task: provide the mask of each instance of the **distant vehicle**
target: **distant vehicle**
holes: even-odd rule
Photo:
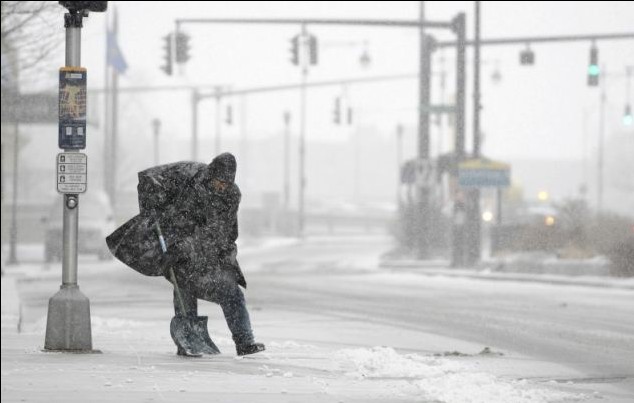
[[[115,227],[112,209],[107,195],[102,192],[88,192],[79,196],[78,254],[96,254],[100,260],[112,259],[112,256],[105,242],[105,237],[114,231]],[[49,211],[48,216],[43,219],[45,223],[45,246],[44,257],[46,262],[61,261],[63,254],[62,249],[63,213],[62,204],[64,198],[57,194],[54,202]]]

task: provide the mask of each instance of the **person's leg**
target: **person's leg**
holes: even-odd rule
[[[229,285],[227,291],[219,302],[224,314],[228,326],[232,334],[232,337],[236,345],[246,345],[253,344],[254,340],[249,314],[246,307],[246,303],[243,292],[239,288],[237,284],[233,285]]]
[[[253,334],[249,314],[247,310],[244,295],[235,281],[216,272],[216,273],[201,278],[196,284],[196,291],[198,298],[219,304],[221,306],[227,324],[232,334],[232,338],[237,345],[253,344]]]

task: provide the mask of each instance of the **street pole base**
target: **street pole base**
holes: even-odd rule
[[[81,354],[102,354],[102,350],[79,350],[57,349],[47,349],[45,348],[40,351],[47,353],[60,353]]]
[[[93,352],[91,334],[90,306],[88,298],[81,293],[77,285],[65,285],[63,284],[58,292],[49,299],[45,344],[44,349],[48,351],[69,352],[75,353],[82,352]]]

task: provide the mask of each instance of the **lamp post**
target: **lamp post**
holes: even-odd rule
[[[156,118],[152,120],[153,133],[154,147],[154,166],[159,165],[159,134],[161,126],[161,120],[157,118]]]

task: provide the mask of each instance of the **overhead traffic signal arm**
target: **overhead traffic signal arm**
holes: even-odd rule
[[[163,37],[164,43],[163,48],[165,52],[164,57],[164,64],[160,68],[168,75],[172,75],[173,70],[172,55],[172,33],[171,33]]]

